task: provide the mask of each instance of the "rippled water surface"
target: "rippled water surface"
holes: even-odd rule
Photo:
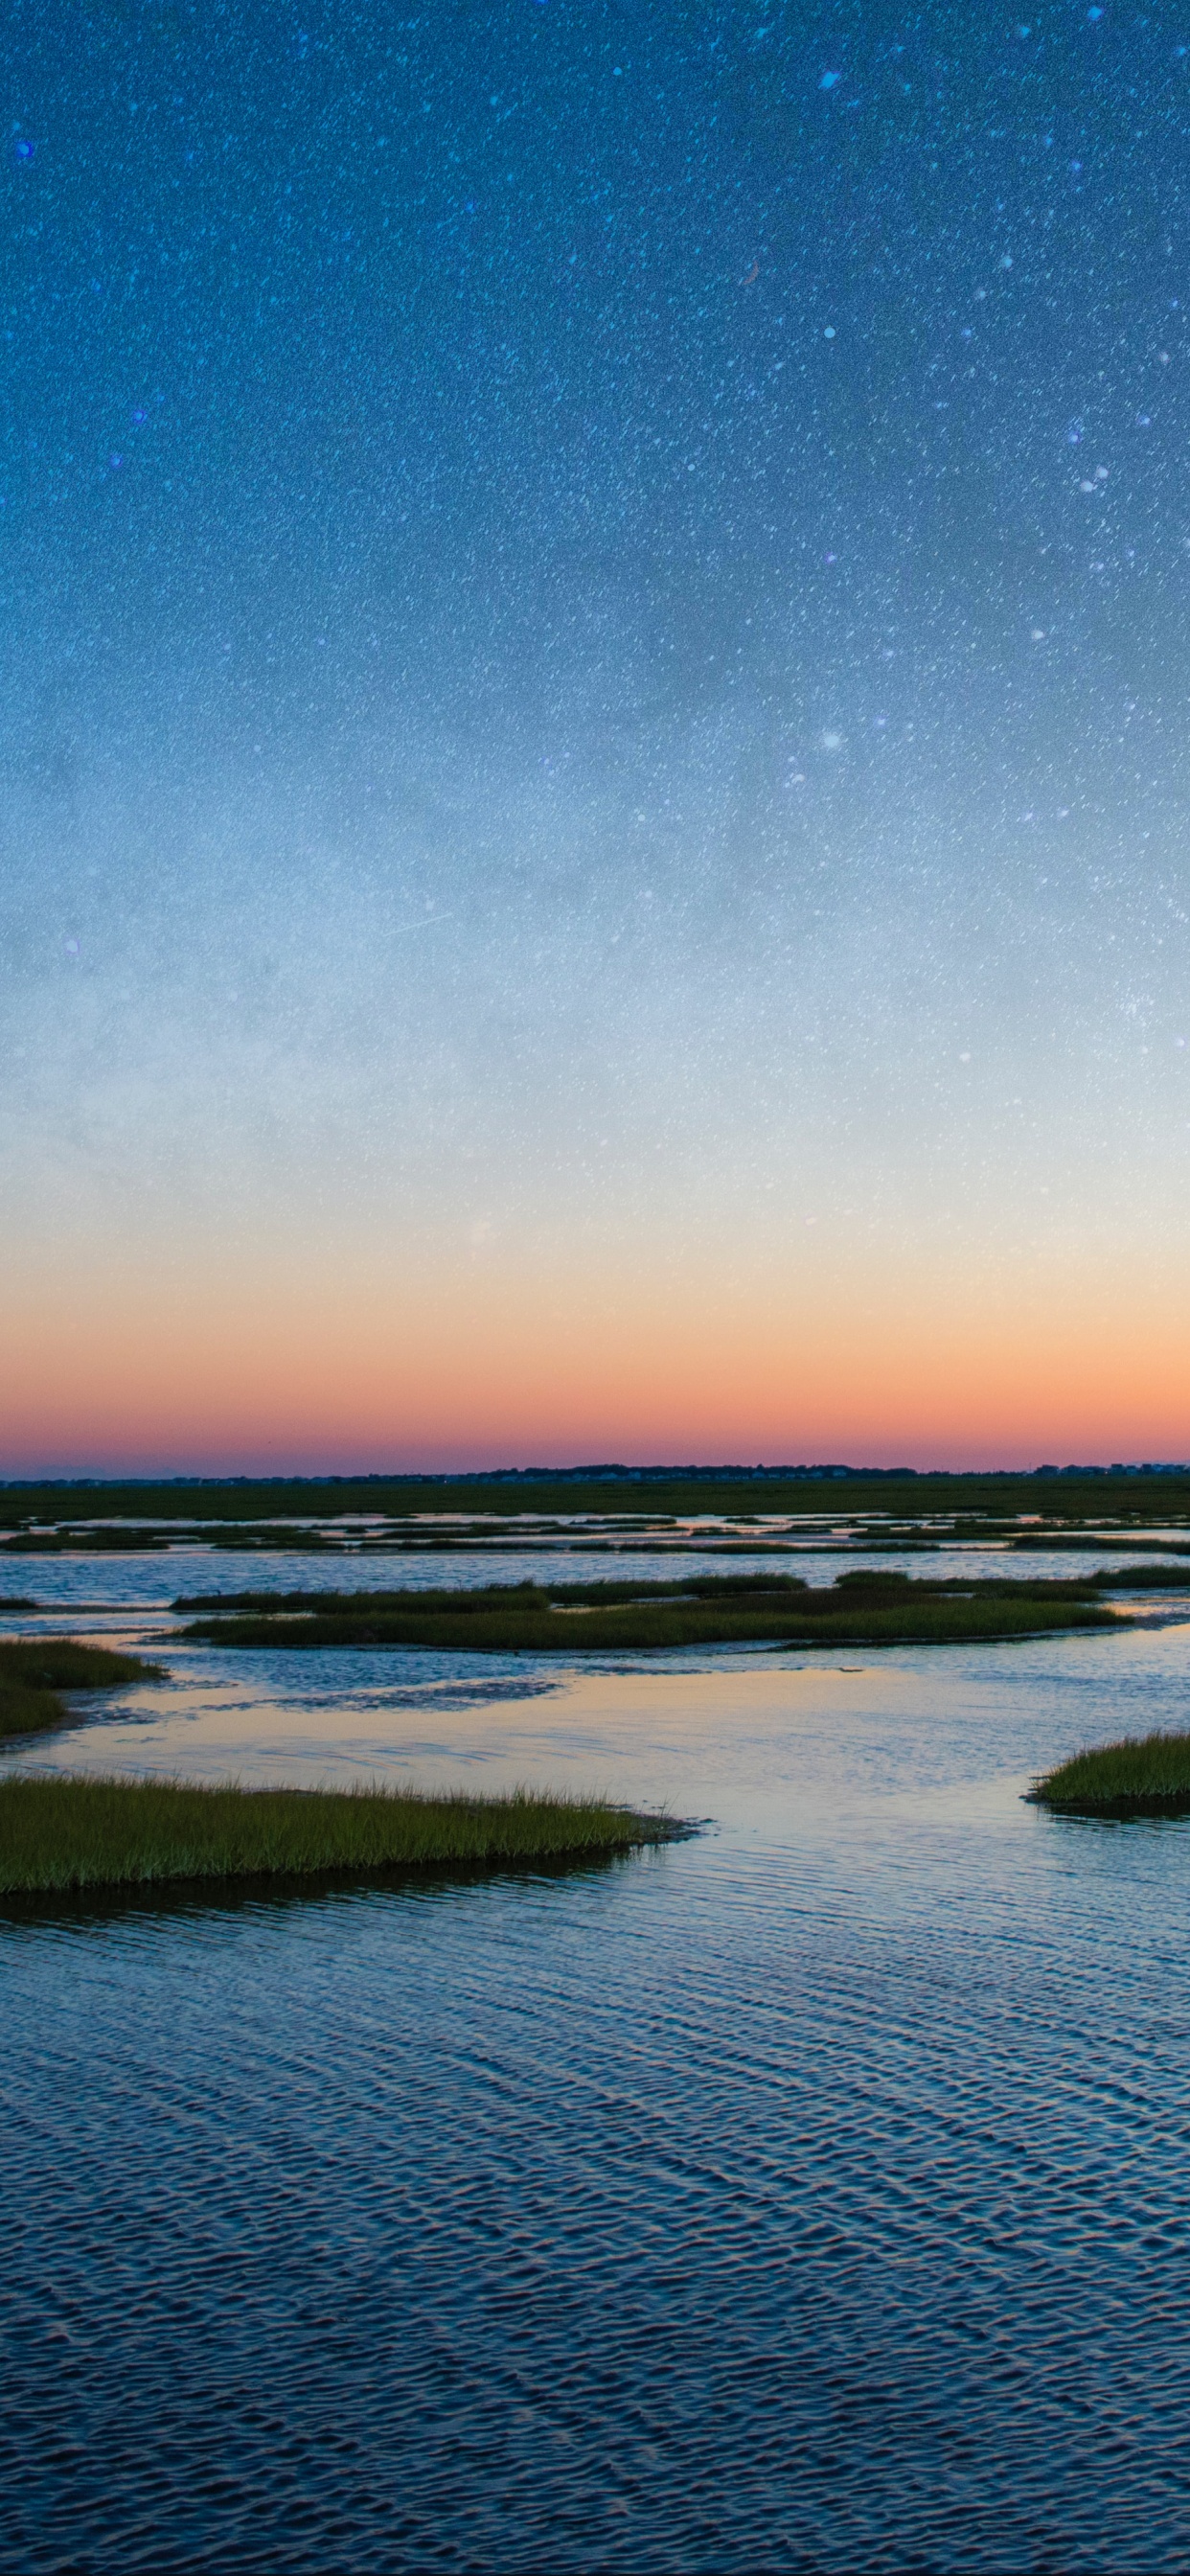
[[[1150,1601],[1136,1632],[972,1650],[677,1656],[572,1671],[547,1658],[229,1653],[162,1643],[170,1682],[127,1695],[36,1750],[43,1763],[275,1779],[382,1777],[595,1786],[711,1821],[695,1840],[603,1868],[249,1900],[27,1907],[0,1917],[5,2230],[4,2566],[23,2569],[1172,2569],[1190,2555],[1190,2194],[1190,1829],[1056,1822],[1020,1802],[1031,1772],[1090,1739],[1190,1719],[1190,1627]],[[176,1558],[25,1566],[21,1582],[92,1635],[169,1633],[162,1604],[188,1584]],[[275,1580],[315,1579],[282,1559]]]

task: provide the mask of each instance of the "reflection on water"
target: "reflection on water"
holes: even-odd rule
[[[861,1563],[868,1571],[890,1566],[934,1580],[978,1576],[1064,1577],[1101,1570],[1106,1562],[1136,1558],[1186,1551],[1187,1533],[1121,1536],[1106,1554],[1102,1543],[1014,1554],[997,1542],[932,1545],[926,1554],[865,1537],[858,1546],[845,1537],[791,1546],[777,1555],[743,1549],[726,1554],[690,1544],[654,1552],[637,1542],[623,1558],[568,1543],[563,1553],[510,1546],[420,1556],[332,1554],[255,1550],[240,1554],[197,1544],[177,1544],[148,1556],[66,1553],[43,1556],[0,1555],[0,1617],[8,1600],[30,1597],[50,1608],[167,1608],[181,1595],[298,1589],[451,1589],[491,1584],[608,1581],[624,1578],[671,1582],[696,1574],[793,1574],[815,1584],[830,1584],[837,1574]]]
[[[168,1642],[170,1679],[36,1747],[37,1762],[267,1779],[406,1778],[597,1787],[713,1821],[697,1840],[606,1868],[293,1895],[24,1908],[0,1923],[4,1995],[7,2563],[22,2568],[350,2569],[1181,2568],[1190,2546],[1185,2325],[1190,1825],[1116,1829],[1047,1818],[1020,1801],[1031,1773],[1089,1739],[1190,1719],[1190,1629],[1174,1624],[980,1650],[675,1657],[570,1672],[554,1661],[362,1653],[225,1655]],[[103,1565],[109,1629],[169,1626]],[[74,1596],[102,1597],[89,1562]]]

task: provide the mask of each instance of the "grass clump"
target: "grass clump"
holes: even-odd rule
[[[0,1641],[0,1737],[46,1730],[68,1723],[70,1714],[59,1693],[98,1690],[161,1676],[162,1668],[138,1657],[48,1636],[44,1639]]]
[[[373,1592],[311,1592],[207,1598],[183,1635],[220,1646],[291,1648],[394,1646],[453,1652],[597,1654],[733,1645],[834,1646],[988,1641],[1072,1627],[1112,1626],[1118,1622],[1090,1583],[1018,1579],[962,1583],[921,1581],[899,1572],[852,1569],[830,1586],[809,1587],[799,1576],[701,1576],[679,1583],[618,1581]]]
[[[304,1876],[332,1872],[368,1873],[420,1867],[518,1865],[608,1854],[670,1839],[681,1829],[666,1820],[602,1802],[523,1792],[504,1797],[428,1796],[380,1787],[317,1791],[194,1785],[173,1781],[17,1775],[0,1781],[0,1894],[25,1894],[182,1881]]]
[[[1119,1819],[1190,1814],[1190,1733],[1155,1731],[1143,1737],[1123,1739],[1103,1747],[1084,1750],[1034,1782],[1029,1799],[1060,1813]]]
[[[169,1548],[173,1535],[167,1530],[108,1528],[98,1525],[78,1528],[57,1527],[51,1530],[21,1530],[0,1542],[8,1554],[47,1555],[65,1553],[135,1553]]]

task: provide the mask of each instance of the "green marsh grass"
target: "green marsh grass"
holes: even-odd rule
[[[846,1572],[831,1587],[810,1587],[801,1578],[775,1575],[698,1576],[679,1583],[611,1581],[605,1583],[501,1586],[450,1590],[330,1591],[185,1598],[175,1607],[204,1611],[181,1632],[188,1638],[235,1648],[418,1647],[434,1651],[599,1653],[733,1645],[833,1646],[991,1641],[1061,1629],[1115,1626],[1119,1621],[1090,1583],[1016,1579],[952,1583],[915,1580],[901,1573],[859,1569]]]
[[[1029,1794],[1032,1801],[1062,1813],[1114,1819],[1190,1814],[1190,1734],[1155,1731],[1143,1737],[1126,1739],[1098,1748],[1084,1750],[1035,1781]]]
[[[170,1531],[111,1529],[98,1526],[81,1528],[59,1527],[52,1530],[22,1530],[0,1543],[8,1554],[41,1555],[76,1553],[125,1554],[167,1549],[174,1541]]]
[[[293,1514],[337,1519],[345,1515],[384,1515],[414,1522],[432,1513],[450,1513],[465,1521],[489,1514],[508,1521],[590,1514],[604,1522],[619,1514],[642,1518],[788,1513],[815,1524],[870,1515],[905,1523],[958,1515],[974,1536],[1021,1515],[1070,1523],[1190,1521],[1190,1474],[985,1475],[828,1473],[757,1476],[730,1466],[696,1474],[680,1466],[665,1475],[646,1479],[619,1469],[568,1478],[516,1476],[409,1481],[398,1478],[168,1482],[160,1485],[95,1483],[83,1504],[77,1484],[0,1485],[0,1524],[19,1525],[34,1519],[75,1523],[85,1510],[107,1518],[217,1523],[277,1522]]]
[[[0,1893],[9,1895],[197,1880],[301,1877],[334,1872],[370,1873],[451,1865],[496,1867],[610,1854],[673,1839],[682,1829],[669,1820],[599,1801],[523,1792],[483,1799],[461,1794],[436,1797],[377,1787],[319,1791],[188,1784],[184,1782],[22,1775],[0,1780]]]
[[[1129,1544],[1138,1556],[1143,1548],[1159,1545],[1168,1556],[1185,1559],[1190,1553],[1190,1542],[1183,1540],[1159,1540],[1144,1532],[1117,1531],[1108,1533],[1070,1531],[1043,1535],[1028,1533],[1012,1536],[1010,1543],[1012,1552],[1025,1554],[1039,1552],[1084,1551],[1102,1554],[1118,1550],[1122,1544]],[[1165,1569],[1173,1582],[1190,1579],[1175,1568]],[[1129,1579],[1125,1571],[1122,1579]],[[1154,1574],[1161,1569],[1153,1568]]]
[[[108,1689],[136,1681],[161,1677],[162,1668],[141,1658],[54,1637],[41,1639],[0,1641],[0,1738],[54,1728],[69,1722],[70,1714],[60,1693]]]

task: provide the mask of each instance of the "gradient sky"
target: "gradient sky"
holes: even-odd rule
[[[339,1468],[682,1456],[968,1463],[1190,1455],[1190,992],[1187,988],[1190,20],[1176,8],[769,7],[655,0],[438,0],[427,9],[172,0],[16,0],[5,59],[2,508],[2,1469]]]

